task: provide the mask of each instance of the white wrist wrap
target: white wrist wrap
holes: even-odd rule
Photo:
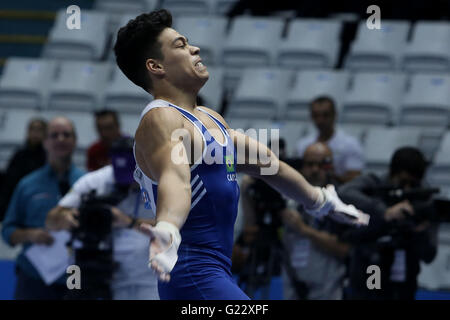
[[[305,207],[305,211],[309,214],[317,218],[321,218],[324,216],[326,216],[332,207],[331,203],[328,200],[325,193],[323,188],[317,187],[314,188],[318,191],[319,195],[317,199],[314,204],[310,207]]]
[[[158,265],[162,267],[165,273],[170,273],[177,261],[178,256],[177,255],[177,251],[181,242],[181,236],[177,227],[171,223],[164,221],[159,221],[154,228],[154,232],[163,231],[169,232],[171,238],[171,242],[169,247],[164,251],[158,254],[152,259],[150,260],[149,265],[154,259],[158,264]]]

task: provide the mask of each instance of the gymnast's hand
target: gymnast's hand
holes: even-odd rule
[[[150,236],[149,259],[149,267],[153,269],[157,274],[160,280],[166,282],[170,281],[170,273],[175,265],[178,257],[177,252],[181,239],[178,229],[172,224],[164,221],[159,221],[155,227],[145,223],[140,224],[140,230],[144,233]]]
[[[328,217],[337,222],[344,224],[353,225],[357,226],[368,225],[370,218],[370,216],[357,209],[355,206],[346,204],[341,201],[337,194],[333,185],[329,185],[325,188],[319,188],[323,195],[323,200],[318,208],[312,208],[306,209],[307,213],[311,214],[318,217],[328,216]]]

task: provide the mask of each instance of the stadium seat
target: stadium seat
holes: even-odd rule
[[[135,133],[138,127],[140,118],[140,115],[136,114],[131,114],[121,113],[119,116],[120,121],[121,125],[121,129],[122,133],[126,134],[134,138]]]
[[[208,15],[212,13],[214,2],[213,0],[162,0],[161,7],[170,11],[172,15],[177,17],[187,15]]]
[[[338,127],[342,129],[344,132],[354,137],[358,140],[361,145],[364,145],[364,143],[368,128],[367,125],[362,124],[348,123],[346,124],[340,124]]]
[[[447,131],[443,137],[440,145],[438,150],[435,155],[432,165],[428,171],[428,179],[432,185],[445,186],[450,186],[450,131]]]
[[[231,28],[223,49],[223,62],[225,66],[245,67],[260,66],[267,66],[275,63],[276,54],[276,50],[280,43],[284,24],[283,20],[276,18],[239,17],[238,17],[232,21]]]
[[[245,69],[241,80],[234,96],[228,107],[227,116],[231,118],[237,118],[246,117],[270,120],[279,115],[282,105],[284,104],[285,96],[289,87],[291,72],[277,69],[263,68],[249,68]]]
[[[287,38],[282,41],[279,47],[277,61],[280,66],[291,68],[333,68],[336,64],[339,51],[339,38],[341,30],[341,23],[335,20],[305,19],[296,19],[289,24]]]
[[[182,17],[178,18],[173,22],[175,23],[174,28],[188,38],[190,44],[200,48],[200,55],[206,66],[220,64],[220,57],[226,30],[227,20],[223,17],[212,17],[198,16],[196,17]]]
[[[25,140],[28,123],[31,119],[40,115],[39,111],[35,109],[6,109],[0,111],[0,148],[17,147],[23,144]]]
[[[417,74],[412,76],[410,86],[405,95],[401,105],[400,124],[405,125],[412,125],[436,127],[446,127],[450,123],[449,119],[450,113],[450,75],[426,74]]]
[[[352,123],[376,125],[396,124],[397,120],[399,106],[406,86],[406,76],[398,73],[365,72],[355,74],[352,80],[352,84],[343,101],[340,119],[342,123]]]
[[[366,159],[366,170],[364,171],[373,172],[379,174],[384,174],[386,173],[392,156],[398,148],[406,146],[418,147],[419,143],[420,135],[419,129],[405,128],[395,128],[376,127],[374,128],[369,128],[366,135],[364,147],[364,152]]]
[[[105,12],[122,14],[125,12],[148,12],[152,11],[156,9],[158,5],[159,0],[130,0],[126,1],[118,0],[96,0],[94,7],[97,10]]]
[[[238,1],[239,0],[217,0],[213,1],[215,2],[213,6],[213,13],[216,15],[222,16],[226,16],[227,14]]]
[[[354,70],[371,70],[375,69],[384,70],[391,70],[399,68],[400,58],[406,44],[410,23],[406,21],[383,20],[381,24],[381,29],[368,29],[365,20],[359,23],[356,40],[351,45],[350,51],[345,60],[345,67]]]
[[[81,13],[81,29],[68,29],[66,25],[66,20],[68,16],[65,9],[59,11],[54,25],[49,34],[48,42],[45,46],[43,52],[43,56],[56,59],[79,60],[99,60],[102,56],[104,52],[107,39],[108,21],[108,17],[107,13],[85,10]]]
[[[47,104],[48,92],[49,84],[53,82],[55,75],[57,63],[54,61],[39,59],[11,57],[6,62],[0,82],[0,108],[41,108]]]
[[[439,71],[444,72],[450,70],[450,23],[441,21],[437,22],[420,21],[415,24],[412,40],[406,47],[402,62],[402,68],[408,71],[413,72]]]
[[[124,75],[120,69],[116,68],[114,71],[113,80],[107,87],[105,91],[104,105],[117,111],[129,113],[129,112],[136,113],[141,113],[146,105],[153,99],[151,95],[133,83]]]
[[[223,94],[224,94],[223,82],[224,78],[224,70],[221,68],[208,67],[209,79],[199,92],[199,94],[204,101],[205,106],[219,112],[221,111]]]
[[[104,63],[97,63],[77,61],[68,61],[62,63],[59,75],[55,81],[51,84],[49,96],[49,109],[53,110],[58,109],[81,110],[92,111],[102,107],[102,96],[105,88],[110,76],[111,70],[111,65]]]
[[[310,122],[310,117],[309,106],[312,100],[318,96],[325,95],[334,99],[338,109],[339,110],[340,103],[344,94],[347,89],[349,81],[349,74],[345,71],[319,70],[315,71],[311,70],[297,72],[293,88],[289,91],[283,118],[287,120],[297,119],[304,122]]]

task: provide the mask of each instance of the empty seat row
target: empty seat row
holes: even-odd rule
[[[57,110],[94,110],[107,107],[125,112],[140,113],[148,102],[152,100],[152,96],[141,88],[135,85],[113,64],[101,62],[97,63],[86,61],[75,61],[61,62],[44,59],[16,58],[9,58],[6,63],[3,74],[0,80],[0,108],[25,108],[30,109],[35,108]],[[200,92],[207,105],[216,110],[220,110],[223,87],[223,70],[210,68],[211,78]]]
[[[406,21],[389,21],[383,20],[381,24],[381,29],[368,29],[365,22],[360,22],[358,29],[356,38],[351,45],[350,51],[346,58],[345,67],[353,70],[370,69],[387,70],[400,69],[413,72],[428,71],[446,71],[450,70],[450,23],[446,21],[419,21],[411,28],[410,23]],[[410,30],[412,35],[410,40],[408,41]]]
[[[409,76],[399,73],[365,72],[351,73],[347,71],[309,70],[296,72],[276,69],[260,68],[247,68],[244,73],[227,110],[227,117],[232,118],[240,117],[294,119],[302,121],[309,121],[309,104],[315,98],[321,95],[331,96],[336,102],[338,109],[338,120],[343,123],[355,123],[373,125],[417,125],[444,128],[450,124],[450,74],[416,74]]]
[[[94,7],[99,10],[104,10],[110,12],[148,12],[160,8],[164,8],[169,10],[175,16],[195,14],[196,15],[225,15],[238,0],[130,0],[126,1],[116,0],[96,0]]]

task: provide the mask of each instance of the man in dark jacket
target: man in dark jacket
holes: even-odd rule
[[[389,174],[383,177],[378,177],[372,174],[364,175],[356,178],[339,189],[339,194],[343,201],[354,203],[357,207],[371,215],[369,226],[350,230],[343,235],[341,239],[354,244],[349,267],[350,282],[349,299],[414,299],[417,286],[417,277],[420,271],[420,262],[430,263],[435,257],[437,250],[437,226],[433,225],[430,218],[427,214],[423,215],[424,209],[420,209],[420,214],[423,218],[418,219],[419,215],[418,208],[424,208],[428,201],[424,199],[410,199],[406,200],[387,195],[386,190],[395,189],[406,191],[423,187],[422,182],[427,165],[423,155],[419,150],[411,147],[403,147],[396,151],[391,160]],[[380,267],[380,289],[368,289],[367,280],[371,274],[366,270],[371,264]],[[424,212],[433,210],[430,208]]]

